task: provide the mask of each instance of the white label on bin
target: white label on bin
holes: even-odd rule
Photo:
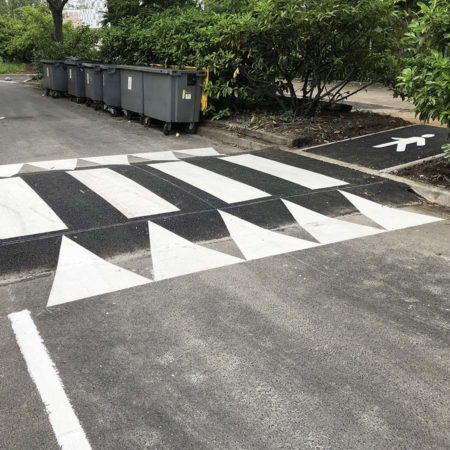
[[[133,79],[130,75],[128,78],[128,90],[132,90],[132,81]]]
[[[46,71],[47,77],[49,77],[49,69],[47,66]]]
[[[86,72],[86,83],[89,84],[90,84],[90,79],[89,72]]]
[[[70,67],[69,72],[69,78],[72,79],[72,70]]]

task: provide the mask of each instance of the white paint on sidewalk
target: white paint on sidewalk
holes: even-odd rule
[[[43,342],[29,311],[25,310],[8,316],[13,328],[19,348],[26,363],[28,371],[37,389],[44,404],[52,427],[58,443],[62,450],[91,450],[90,445],[83,429],[72,407],[56,368]]]
[[[169,163],[149,164],[149,166],[165,173],[212,195],[222,200],[227,203],[234,203],[257,199],[266,197],[270,197],[270,194],[243,183],[239,182],[227,177],[183,161]]]
[[[348,183],[331,177],[293,166],[262,157],[250,154],[243,154],[241,155],[231,156],[222,158],[222,160],[256,170],[285,180],[305,187],[309,189],[319,189],[347,185]]]
[[[149,229],[150,243],[154,274],[155,281],[171,278],[243,262],[243,260],[193,243],[162,227],[149,221],[148,223]]]
[[[28,164],[42,169],[51,171],[54,170],[74,170],[77,165],[77,159],[62,159],[64,160],[41,161],[28,163]]]
[[[247,260],[252,260],[305,249],[320,245],[319,244],[268,230],[223,211],[219,211],[229,231],[232,238]]]
[[[80,158],[79,161],[85,161],[96,164],[103,165],[129,165],[129,161],[127,155],[109,155],[111,156],[90,157],[84,158]]]
[[[298,224],[321,243],[326,244],[334,243],[357,238],[378,234],[384,231],[373,227],[366,226],[328,217],[289,201],[283,199],[283,202]]]
[[[441,221],[442,219],[431,216],[425,215],[388,207],[358,196],[344,191],[338,191],[348,200],[363,214],[387,230],[391,231]]]
[[[0,180],[0,239],[7,239],[22,236],[27,236],[56,231],[65,230],[66,226],[55,213],[27,183],[21,178],[6,178]]]
[[[134,181],[108,168],[101,168],[97,169],[89,169],[71,172],[66,172],[100,196],[123,214],[129,219],[134,218],[179,211],[177,207],[152,192]]]
[[[70,302],[150,283],[151,280],[110,263],[101,258],[63,235],[59,258],[54,280],[47,306],[48,307]]]
[[[10,177],[15,175],[18,174],[21,169],[22,169],[23,165],[22,163],[18,164],[14,164],[2,165],[0,167],[0,178]]]

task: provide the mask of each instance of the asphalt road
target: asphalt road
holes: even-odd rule
[[[440,217],[442,221],[334,243],[185,275],[46,308],[55,275],[54,264],[32,273],[20,272],[30,249],[24,245],[20,265],[2,253],[1,267],[19,266],[13,275],[0,273],[0,449],[59,449],[58,441],[80,438],[80,428],[92,449],[215,449],[219,448],[374,449],[445,449],[450,447],[449,342],[450,296],[450,224],[448,212],[422,203],[400,185],[387,185],[336,169],[335,176],[348,179],[349,191],[399,210]],[[194,136],[165,138],[159,130],[148,130],[62,100],[46,99],[30,87],[0,84],[0,116],[11,117],[0,122],[1,164],[60,158],[77,157],[210,146],[209,142]],[[374,225],[352,211],[335,207],[336,189],[316,192],[288,192],[291,201],[356,224]],[[236,214],[280,234],[306,238],[280,223],[267,223],[257,217],[273,217],[288,184],[273,183],[266,189],[280,197],[246,214],[247,203]],[[33,351],[25,364],[28,344],[41,356],[37,332],[54,364],[80,427],[75,426],[61,395],[53,397],[51,370],[42,367],[44,358],[36,357],[38,369],[30,363]],[[108,261],[143,276],[151,277],[150,249],[141,250],[130,244],[132,251],[113,254]],[[185,238],[222,253],[243,257],[230,239],[194,238],[202,221],[186,221]],[[88,229],[95,236],[79,243],[98,251],[96,233],[109,228],[104,224]],[[28,310],[35,327],[10,315]],[[320,163],[311,160],[307,169],[325,173]],[[207,167],[217,164],[205,159],[191,164]],[[31,174],[39,182],[54,174]],[[224,206],[206,197],[212,209]],[[27,246],[43,238],[25,238]],[[67,196],[66,210],[70,212],[72,200]],[[211,213],[200,208],[195,217]],[[90,448],[66,445],[62,448]],[[247,178],[254,187],[257,179]]]

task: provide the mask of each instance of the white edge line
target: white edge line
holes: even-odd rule
[[[416,166],[424,162],[430,161],[441,158],[445,156],[445,153],[439,153],[441,154],[434,155],[424,158],[417,160],[412,161],[380,170],[380,173],[389,173],[394,171],[403,169]]]
[[[45,407],[56,438],[62,450],[89,450],[91,447],[66,394],[63,385],[56,368],[45,346],[37,328],[28,309],[23,311],[9,314],[8,318],[11,322],[20,350],[25,361],[30,375],[40,395]]]

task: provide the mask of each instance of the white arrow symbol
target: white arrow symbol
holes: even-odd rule
[[[415,143],[418,147],[422,147],[426,145],[426,139],[431,138],[435,136],[434,134],[425,134],[420,137],[398,138],[392,136],[393,141],[386,143],[380,144],[373,147],[374,148],[382,148],[392,146],[397,146],[396,152],[402,152],[406,151],[407,145]]]

